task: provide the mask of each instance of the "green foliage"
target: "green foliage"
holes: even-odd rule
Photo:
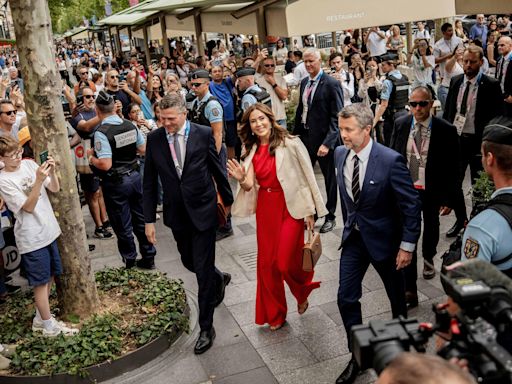
[[[32,332],[31,325],[34,314],[33,299],[30,292],[11,296],[5,306],[5,313],[0,314],[0,343],[19,343],[11,362],[10,373],[25,375],[48,375],[66,372],[72,374],[86,375],[84,368],[121,356],[123,352],[143,345],[167,332],[180,331],[188,331],[188,323],[186,295],[181,281],[168,280],[164,273],[151,273],[133,269],[117,268],[109,268],[96,273],[96,282],[101,295],[106,296],[116,302],[112,310],[94,315],[82,324],[78,335],[70,337],[59,336],[54,338],[45,338],[41,334]],[[71,316],[74,321],[80,320]]]
[[[48,2],[52,23],[53,31],[57,33],[63,33],[82,24],[84,15],[89,21],[94,14],[99,20],[105,17],[105,0],[49,0]],[[129,0],[111,0],[113,14],[129,7]]]
[[[473,197],[475,205],[483,204],[488,202],[491,198],[492,193],[495,191],[495,186],[493,182],[488,175],[484,171],[480,171],[478,179],[476,179],[475,183],[472,189]]]

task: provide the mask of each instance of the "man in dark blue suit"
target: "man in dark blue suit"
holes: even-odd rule
[[[230,207],[233,201],[232,192],[215,146],[215,142],[211,128],[189,122],[186,118],[187,112],[184,100],[179,94],[164,96],[160,103],[162,127],[151,133],[148,137],[146,149],[143,196],[147,238],[152,243],[156,243],[155,230],[158,176],[162,179],[163,191],[163,220],[165,225],[171,228],[184,266],[196,275],[198,286],[199,322],[201,331],[194,350],[196,354],[201,354],[210,348],[215,337],[213,322],[214,308],[222,302],[226,286],[230,279],[229,275],[221,272],[215,268],[215,238],[218,225],[217,208],[217,189],[226,207]]]
[[[337,122],[337,115],[343,106],[343,92],[339,81],[325,73],[321,68],[321,59],[319,51],[315,49],[307,49],[304,54],[304,63],[309,76],[302,80],[300,87],[300,95],[299,102],[296,112],[294,134],[299,135],[307,149],[313,166],[318,160],[325,182],[327,198],[326,206],[329,212],[320,230],[321,233],[329,232],[336,226],[335,215],[337,202],[336,181],[334,162],[334,149],[341,144]]]
[[[415,246],[420,234],[421,218],[420,214],[421,206],[418,193],[414,188],[410,174],[403,156],[392,150],[375,142],[369,137],[373,123],[373,114],[369,107],[359,103],[345,107],[339,114],[338,123],[344,146],[337,148],[334,155],[344,223],[340,264],[340,283],[338,293],[338,305],[348,337],[349,349],[352,349],[350,333],[352,326],[362,323],[361,305],[359,301],[362,295],[362,281],[368,267],[371,263],[383,281],[391,306],[393,317],[406,316],[404,280],[400,270],[410,264]],[[346,368],[338,378],[336,384],[352,383],[358,375],[359,367],[353,357]]]

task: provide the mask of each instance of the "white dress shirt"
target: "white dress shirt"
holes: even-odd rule
[[[362,193],[363,184],[365,176],[369,158],[373,144],[373,140],[370,139],[369,143],[358,153],[351,149],[348,155],[343,168],[344,182],[345,180],[346,190],[350,198],[353,200],[352,187],[352,177],[354,169],[354,156],[357,155],[359,159],[359,180],[360,190]]]
[[[178,132],[176,133],[180,147],[181,157],[181,163],[184,168],[185,155],[186,155],[185,133],[185,130],[187,125],[187,121],[185,121],[184,125],[180,128]],[[167,131],[166,130],[166,134],[169,145],[173,145],[173,141],[175,138],[175,136]]]

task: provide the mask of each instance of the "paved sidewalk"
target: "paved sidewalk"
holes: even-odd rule
[[[256,257],[255,218],[233,219],[235,235],[217,243],[216,254],[216,265],[223,271],[231,273],[233,279],[226,291],[225,301],[215,311],[214,325],[218,334],[212,349],[200,356],[193,355],[193,346],[198,333],[195,305],[192,301],[192,333],[181,338],[173,349],[165,353],[152,362],[107,383],[184,384],[211,383],[220,384],[294,384],[298,383],[333,384],[350,358],[346,344],[346,336],[336,302],[338,283],[339,255],[338,249],[342,227],[341,216],[338,212],[338,225],[334,231],[322,236],[323,254],[316,269],[315,279],[322,282],[322,286],[311,294],[309,308],[303,316],[298,315],[296,302],[287,289],[289,313],[286,324],[280,331],[270,332],[268,328],[255,325]],[[171,231],[158,220],[157,225],[157,268],[173,278],[180,278],[192,295],[198,291],[195,276],[183,267]],[[363,296],[361,300],[364,322],[378,318],[391,319],[390,307],[381,280],[371,266],[363,282]],[[410,317],[417,317],[424,321],[434,321],[431,309],[432,303],[443,300],[444,294],[437,275],[432,281],[418,280],[420,306],[410,312]],[[95,270],[108,266],[122,266],[115,240],[93,240],[91,231],[90,243],[96,244],[96,250],[92,254],[92,263]],[[441,239],[438,249],[441,254],[449,244],[444,234],[454,221],[453,214],[447,218],[441,218]],[[372,371],[367,371],[358,378],[357,383],[372,383],[376,376]],[[322,191],[324,186],[322,177],[317,168],[316,174]],[[87,227],[92,230],[93,226],[85,207]],[[422,259],[418,263],[419,276],[421,277]],[[437,256],[435,263],[438,270],[441,262]]]

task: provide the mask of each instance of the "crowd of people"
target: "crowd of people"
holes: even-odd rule
[[[215,242],[233,235],[231,216],[256,215],[258,254],[255,322],[276,332],[287,322],[286,282],[295,298],[299,315],[307,311],[311,292],[321,286],[300,264],[305,229],[314,230],[316,221],[321,217],[320,234],[336,229],[336,213],[339,197],[343,223],[337,302],[351,350],[350,328],[361,323],[362,279],[371,263],[383,282],[395,318],[418,305],[417,280],[417,249],[420,245],[424,261],[421,277],[432,280],[440,233],[439,216],[455,211],[456,221],[445,236],[455,238],[468,223],[462,183],[469,165],[473,185],[484,168],[495,180],[498,194],[510,194],[512,93],[512,31],[509,17],[479,16],[467,37],[459,22],[441,25],[442,38],[434,43],[423,22],[418,22],[413,44],[404,55],[405,43],[397,25],[385,32],[376,26],[347,36],[341,49],[333,48],[326,62],[316,48],[288,51],[282,39],[277,40],[275,49],[250,49],[251,44],[235,36],[230,53],[223,43],[211,45],[202,57],[181,40],[173,41],[171,56],[152,60],[149,67],[135,49],[128,59],[115,58],[108,48],[96,51],[88,45],[58,45],[56,63],[62,79],[62,102],[79,183],[94,222],[93,236],[102,240],[116,239],[125,268],[155,269],[156,221],[163,215],[163,224],[172,230],[184,266],[197,276],[200,334],[193,351],[198,355],[208,350],[214,342],[213,311],[223,300],[231,275],[215,268]],[[51,207],[45,191],[56,192],[60,188],[51,155],[38,165],[34,162],[23,99],[24,88],[18,72],[16,50],[0,58],[6,69],[0,85],[0,154],[0,197],[14,216],[16,243],[22,258],[23,273],[34,290],[36,312],[32,328],[46,336],[76,334],[77,330],[53,318],[47,297],[54,278],[62,272],[55,239],[61,234],[57,223],[42,225]],[[511,276],[512,228],[501,224],[498,238],[480,216],[481,224],[469,226],[471,235],[465,235],[462,258],[508,259],[496,264]],[[335,383],[353,383],[360,370],[353,357]],[[286,104],[292,86],[298,86],[299,98],[294,119],[287,119]],[[317,161],[325,181],[325,204],[313,171]],[[0,273],[0,301],[18,288],[4,283],[5,275]],[[401,72],[401,64],[411,66],[413,80]],[[234,196],[228,178],[239,182]],[[219,222],[218,205],[228,213]],[[284,77],[278,67],[291,75]]]

